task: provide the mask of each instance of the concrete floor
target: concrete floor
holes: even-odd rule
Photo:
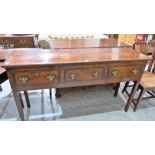
[[[32,96],[31,100],[36,102],[36,95],[41,93],[42,96],[46,96],[43,98],[41,98],[41,106],[40,104],[38,109],[38,103],[36,107],[35,105],[31,108],[29,109],[25,107],[24,110],[26,118],[26,120],[43,121],[59,120],[64,121],[151,121],[155,120],[155,106],[154,99],[148,100],[144,100],[142,104],[137,111],[138,112],[133,112],[133,110],[131,106],[128,112],[124,112],[124,110],[123,109],[115,111],[101,113],[82,116],[67,118],[63,119],[60,117],[64,114],[63,113],[61,106],[56,100],[54,95],[53,96],[53,100],[52,104],[51,102],[48,95],[48,90],[43,90],[45,91],[38,90],[40,91],[34,91],[30,92],[33,97],[33,92],[35,97],[33,98]],[[12,95],[10,86],[8,81],[2,85],[3,91],[4,92],[0,92],[0,119],[4,121],[7,121],[20,120],[18,114],[17,109],[14,102],[14,99]],[[122,94],[120,89],[119,94],[119,95],[126,104],[127,97]],[[35,108],[35,111],[31,110]],[[53,94],[54,94],[54,90],[53,89]],[[41,111],[39,110],[42,109]]]
[[[135,113],[133,110],[134,106],[133,105],[129,108],[128,112],[126,112],[122,109],[123,110],[109,112],[97,114],[94,114],[86,116],[76,117],[65,119],[62,120],[79,121],[154,121],[155,119],[155,99],[146,99],[148,100],[143,100],[139,108]],[[121,87],[119,91],[119,95],[126,104],[127,101],[127,96],[122,94],[121,91],[124,85],[124,84],[125,83],[121,84]]]

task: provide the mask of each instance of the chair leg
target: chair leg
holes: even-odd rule
[[[50,100],[51,98],[52,100],[52,89],[49,89]]]
[[[116,84],[114,84],[112,88],[114,91],[116,87]]]
[[[123,88],[122,92],[123,94],[126,90],[130,82],[128,80],[125,84],[124,88]]]
[[[138,97],[137,103],[136,104],[134,108],[134,113],[136,111],[142,99],[144,92],[145,92],[144,89],[141,89],[141,91]]]
[[[23,102],[21,93],[19,92],[20,101],[21,101],[22,108],[24,108],[24,103]]]
[[[60,98],[61,97],[60,90],[58,87],[56,90],[56,95],[55,93],[56,98]]]
[[[120,87],[120,83],[116,83],[114,96],[117,97],[118,96],[118,92]]]
[[[154,89],[152,92],[155,94],[155,93]]]
[[[30,108],[30,102],[29,97],[27,91],[24,91],[25,99],[26,99],[27,107]]]
[[[0,84],[0,91],[2,91],[2,88]]]

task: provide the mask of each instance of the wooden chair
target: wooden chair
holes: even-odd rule
[[[134,49],[145,55],[150,56],[152,55],[153,51],[154,51],[152,47],[155,47],[155,41],[148,41],[150,42],[144,41],[136,41],[133,45],[133,49]],[[113,89],[115,90],[114,95],[116,97],[117,97],[120,86],[120,83],[116,83],[116,84]],[[126,82],[125,86],[122,92],[124,92],[128,86],[129,87],[133,86],[134,85],[129,85],[130,82]],[[147,71],[150,71],[150,67],[149,70]]]
[[[134,109],[134,111],[136,111],[138,107],[139,106],[142,99],[155,98],[155,90],[154,92],[155,88],[155,49],[154,52],[153,51],[151,62],[150,60],[149,65],[147,71],[145,71],[141,79],[140,84],[138,88],[139,91],[140,89],[140,92],[137,100],[133,99],[135,100],[132,101],[135,106]],[[122,91],[123,94],[125,92],[129,97],[129,91],[128,93],[127,89],[129,86],[129,82],[126,82],[126,83]],[[149,97],[143,97],[144,93],[146,93],[150,95]]]
[[[133,45],[133,49],[138,50],[136,51],[141,51],[139,52],[145,55],[152,55],[153,50],[151,50],[153,49],[149,47],[155,47],[155,41],[148,41],[150,42],[144,41],[136,41]]]
[[[136,37],[135,41],[145,41],[145,39],[147,36],[147,34],[137,34]]]

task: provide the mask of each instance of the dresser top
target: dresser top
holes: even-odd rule
[[[98,62],[102,62],[129,61],[146,61],[150,59],[146,56],[130,48],[86,48],[84,49],[59,49],[51,50],[31,49],[14,49],[13,48],[12,53],[6,61],[3,66],[7,68],[8,67],[10,67],[33,66],[48,65],[65,64],[88,63]]]
[[[113,38],[109,38],[111,39],[62,39],[52,40],[50,41],[51,45],[51,47],[57,49],[55,48],[60,48],[64,49],[69,48],[96,48],[96,47],[99,48],[107,48],[124,47],[131,47],[131,45],[125,43]]]

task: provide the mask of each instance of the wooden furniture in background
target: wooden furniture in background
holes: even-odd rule
[[[113,48],[126,47],[130,47],[132,46],[128,44],[113,38],[109,38],[111,39],[75,39],[71,40],[65,39],[51,40],[51,48],[54,49],[58,49],[56,48],[61,49],[59,48],[64,49],[69,49],[73,48],[71,49],[79,48],[77,49],[84,48]]]
[[[119,35],[120,34],[108,34],[109,39],[110,38],[113,38],[118,39]]]
[[[0,46],[4,48],[33,48],[38,47],[36,37],[35,35],[0,35]]]
[[[147,34],[137,34],[136,37],[135,41],[145,41],[146,35]]]
[[[150,41],[155,40],[155,34],[137,34],[135,41]]]
[[[151,39],[155,40],[155,34],[153,34],[153,38]]]
[[[44,49],[48,49],[52,48],[50,46],[50,42],[53,40],[64,40],[68,41],[75,40],[88,40],[92,39],[92,40],[96,39],[100,40],[101,39],[106,39],[110,38],[106,35],[100,34],[94,34],[96,35],[90,34],[82,34],[84,35],[80,34],[60,34],[62,35],[58,34],[60,35],[54,34],[48,34],[44,35],[42,34],[38,36],[38,44],[40,48]]]
[[[48,37],[53,40],[54,38],[54,40],[59,39],[94,39],[97,37],[95,35],[91,34],[49,34]],[[101,36],[104,37],[104,36],[105,35]]]
[[[144,41],[136,41],[133,45],[133,49],[138,50],[136,51],[141,51],[139,52],[145,55],[152,55],[153,52],[153,48],[149,48],[151,47],[155,47],[155,41],[148,41],[150,42]]]
[[[45,50],[33,49],[29,53],[26,49],[14,51],[8,59],[3,66],[7,71],[11,86],[21,120],[25,120],[19,93],[22,91],[51,88],[59,88],[72,87],[92,85],[112,83],[127,81],[136,81],[136,83],[132,90],[131,94],[129,98],[126,106],[124,111],[127,111],[130,105],[138,86],[144,70],[146,64],[148,60],[148,57],[143,55],[138,52],[133,50],[129,48],[88,48],[84,49],[73,49],[51,50]]]
[[[131,45],[133,45],[136,40],[136,42],[143,41],[148,41],[155,40],[155,35],[153,34],[119,34],[118,36],[118,40],[120,40],[127,43]]]

